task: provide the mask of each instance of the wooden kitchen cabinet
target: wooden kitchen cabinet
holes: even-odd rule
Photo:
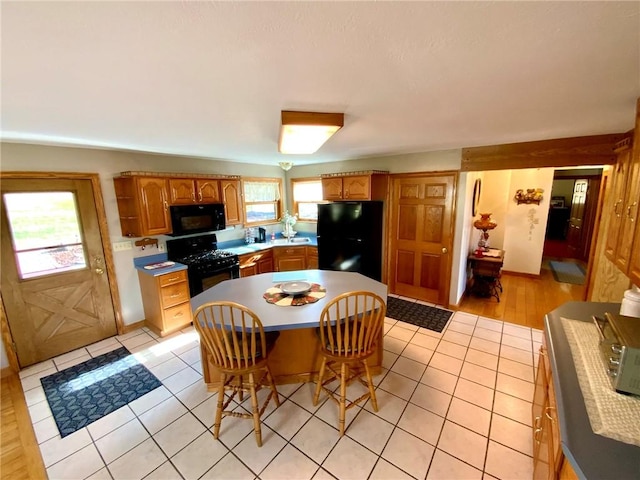
[[[543,479],[554,480],[558,478],[569,479],[577,479],[575,472],[564,456],[561,446],[559,428],[557,418],[557,409],[552,374],[545,344],[540,349],[532,408],[533,430],[533,460],[534,468],[533,479]]]
[[[306,246],[306,269],[319,269],[318,256],[318,251],[317,247],[313,246]]]
[[[188,325],[192,322],[192,315],[190,303],[190,294],[186,269],[155,276],[141,272],[138,272],[145,315],[145,323],[147,327],[162,337],[181,329]]]
[[[273,254],[272,249],[268,249],[257,252],[245,254],[239,256],[240,266],[240,276],[245,277],[263,273],[273,272]]]
[[[123,176],[114,178],[114,185],[122,233],[126,237],[139,237],[165,234],[171,232],[171,225],[168,204],[168,186],[166,178],[146,176]]]
[[[277,272],[286,271],[303,270],[307,268],[306,257],[306,246],[296,246],[294,247],[275,247],[273,254],[275,269]]]
[[[633,139],[630,135],[616,144],[616,151],[618,155],[613,181],[609,228],[605,248],[605,254],[634,284],[640,284],[640,229],[638,225],[640,217],[640,99],[638,99],[636,109],[636,118]]]
[[[170,205],[180,205],[204,203],[221,203],[219,180],[215,179],[211,179],[171,178],[169,181]]]
[[[243,211],[241,189],[240,180],[220,180],[220,188],[221,196],[225,209],[226,226],[239,224],[243,223]]]
[[[387,195],[388,185],[388,172],[372,172],[363,172],[323,175],[321,179],[323,192],[323,199],[332,201],[347,200],[385,200]]]

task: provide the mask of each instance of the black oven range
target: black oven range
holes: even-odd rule
[[[186,265],[191,297],[225,280],[240,277],[239,259],[237,255],[217,248],[217,237],[214,233],[166,241],[168,259]]]

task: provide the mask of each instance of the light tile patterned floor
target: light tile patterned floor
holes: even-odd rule
[[[348,411],[346,436],[338,438],[336,404],[324,401],[315,408],[311,402],[313,384],[279,385],[282,404],[277,410],[272,405],[263,418],[263,448],[256,447],[251,421],[226,417],[222,424],[220,441],[213,440],[212,429],[216,395],[207,392],[202,381],[198,339],[192,327],[162,340],[145,328],[112,338],[28,368],[19,373],[44,462],[51,479],[273,479],[516,479],[532,477],[531,403],[537,353],[543,332],[457,311],[442,334],[386,318],[383,373],[375,378],[379,411],[374,413],[370,403]],[[114,349],[124,344],[162,381],[163,386],[68,437],[61,440],[38,378]],[[351,390],[349,396],[354,398],[362,392]]]

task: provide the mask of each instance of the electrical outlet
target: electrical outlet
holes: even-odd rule
[[[131,241],[124,241],[120,242],[114,242],[112,245],[114,253],[115,252],[119,251],[130,250],[132,249],[132,245]]]
[[[165,244],[161,243],[159,243],[158,246],[158,251],[162,253],[163,252],[165,252]]]

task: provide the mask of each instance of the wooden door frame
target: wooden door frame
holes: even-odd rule
[[[460,178],[460,170],[446,170],[444,171],[416,172],[389,174],[389,185],[387,198],[388,202],[387,215],[388,234],[386,244],[386,262],[384,262],[384,268],[387,274],[387,284],[390,284],[390,276],[394,274],[391,270],[392,259],[390,253],[391,242],[392,222],[395,221],[394,212],[397,205],[397,199],[393,196],[394,188],[394,181],[399,178],[426,177],[445,176],[449,175],[453,177],[452,208],[448,250],[448,259],[446,263],[446,302],[442,305],[448,309],[450,305],[451,282],[453,259],[453,253],[455,245],[455,232],[457,212],[457,191]]]
[[[115,272],[115,268],[103,198],[101,188],[99,174],[91,173],[59,172],[0,172],[0,179],[58,179],[87,180],[91,182],[99,229],[105,261],[105,263],[118,335],[124,333],[124,327],[121,310],[121,305]],[[16,372],[20,371],[19,363],[5,309],[0,285],[0,299],[1,303],[0,314],[0,328],[2,339],[11,369]]]

